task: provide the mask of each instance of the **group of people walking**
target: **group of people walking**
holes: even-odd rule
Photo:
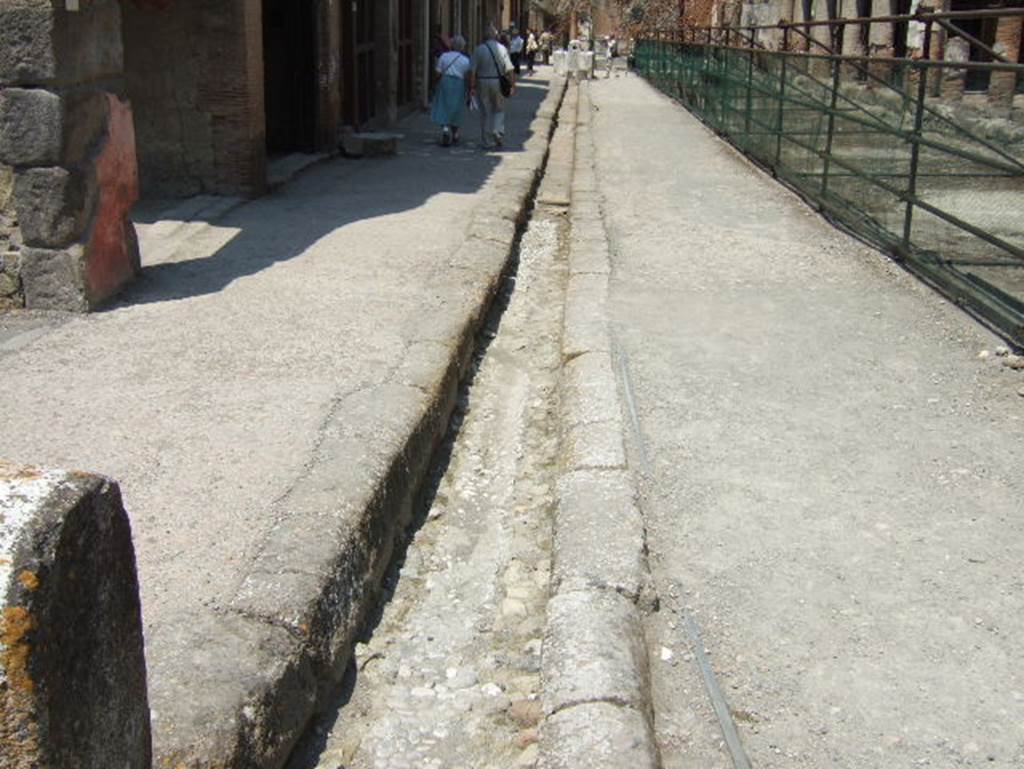
[[[466,111],[479,111],[481,122],[481,143],[486,148],[503,146],[505,139],[505,100],[514,93],[516,77],[520,77],[524,63],[528,74],[533,74],[538,53],[544,56],[545,64],[549,60],[552,37],[547,31],[538,36],[530,30],[525,38],[514,28],[505,36],[492,27],[486,30],[483,42],[468,56],[466,39],[459,34],[446,41],[439,33],[435,36],[434,63],[435,87],[431,113],[433,122],[441,127],[441,144],[445,146],[458,143],[460,129]]]

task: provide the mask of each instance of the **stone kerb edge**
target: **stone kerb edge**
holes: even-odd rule
[[[542,662],[545,719],[540,728],[540,769],[567,769],[585,766],[595,769],[657,769],[662,765],[654,738],[649,666],[641,614],[651,594],[644,525],[625,455],[625,428],[612,359],[607,307],[610,266],[607,236],[597,201],[589,130],[591,106],[587,88],[578,88],[578,114],[574,123],[576,160],[570,208],[570,270],[563,327],[562,409],[561,413],[562,475],[558,488],[553,555],[553,592],[545,632]]]
[[[150,769],[151,736],[139,593],[130,526],[116,482],[100,476],[72,471],[38,469],[0,461],[0,765],[6,769],[30,769],[37,766],[118,766],[127,769]]]
[[[475,338],[513,263],[512,237],[517,223],[525,219],[538,176],[547,157],[547,151],[530,153],[537,166],[524,173],[524,168],[507,167],[510,179],[491,180],[502,202],[497,217],[511,228],[501,232],[510,236],[501,255],[495,241],[470,237],[465,246],[487,245],[487,267],[475,270],[484,287],[474,295],[460,330],[454,334],[448,359],[441,364],[445,372],[430,393],[424,395],[420,415],[409,416],[411,428],[400,436],[401,445],[391,447],[375,488],[365,490],[363,507],[350,514],[350,533],[336,532],[331,539],[349,549],[349,556],[343,558],[337,547],[326,547],[321,555],[326,564],[302,564],[302,571],[320,571],[325,574],[317,588],[297,602],[299,608],[288,617],[267,615],[266,608],[240,594],[238,601],[223,609],[240,621],[245,621],[253,631],[252,656],[232,663],[254,683],[227,719],[236,725],[214,745],[217,755],[209,754],[210,743],[200,736],[192,741],[170,729],[180,744],[155,744],[154,766],[200,765],[218,769],[280,769],[314,713],[323,706],[344,671],[366,612],[370,609],[389,554],[399,530],[410,517],[416,493],[428,470],[434,447],[442,439],[457,398],[458,384],[469,370]],[[550,140],[556,112],[564,97],[566,82],[555,80],[530,128]],[[246,596],[259,595],[261,580],[270,589],[279,590],[274,574],[255,568],[243,581]],[[287,630],[287,641],[271,670],[260,669],[258,648],[281,648],[282,627]],[[343,562],[358,561],[365,573],[355,574]],[[476,211],[483,218],[494,214],[487,201]],[[304,683],[296,680],[295,670],[316,674]],[[458,270],[468,253],[463,253],[449,268]],[[204,671],[194,670],[192,680],[202,680]],[[359,534],[373,530],[372,539]]]

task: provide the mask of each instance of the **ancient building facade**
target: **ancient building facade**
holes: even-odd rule
[[[817,21],[840,18],[867,18],[911,14],[927,4],[916,0],[713,0],[709,2],[690,1],[693,11],[701,9],[703,18],[686,18],[689,23],[724,25],[774,25],[783,20],[794,22]],[[924,44],[924,25],[911,21],[880,21],[867,24],[847,25],[843,31],[841,47],[844,54],[885,58],[914,58],[921,54]],[[996,107],[1011,108],[1016,93],[1024,93],[1024,83],[1014,72],[996,72],[948,70],[941,91],[946,98],[959,99],[969,93],[982,94]],[[1005,16],[985,19],[959,19],[955,22],[963,31],[1000,53],[1009,62],[1024,63],[1022,36],[1024,18]],[[964,37],[951,34],[935,24],[932,34],[931,57],[954,61],[992,61],[979,47],[968,44]],[[936,11],[968,11],[1006,7],[1021,7],[1019,0],[1004,3],[991,0],[938,0],[929,6]],[[762,30],[758,41],[774,49],[782,44],[781,30]],[[808,27],[808,34],[824,46],[831,46],[830,30],[827,26]],[[885,71],[885,63],[879,63],[880,71]],[[797,38],[795,44],[809,45]]]
[[[503,0],[1,0],[0,5],[0,308],[15,306],[83,310],[104,302],[139,271],[139,255],[129,214],[138,196],[179,197],[202,193],[253,196],[265,191],[268,159],[278,154],[334,150],[343,131],[380,128],[427,104],[433,31],[479,39],[485,25],[501,23]]]

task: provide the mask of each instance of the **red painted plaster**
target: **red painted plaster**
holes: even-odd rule
[[[109,121],[106,141],[96,161],[96,172],[99,191],[99,202],[87,251],[86,275],[90,302],[97,303],[112,295],[135,276],[139,268],[138,249],[133,226],[128,216],[139,195],[135,137],[130,104],[109,93]]]

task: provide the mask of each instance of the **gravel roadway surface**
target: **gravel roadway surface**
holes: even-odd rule
[[[592,83],[598,165],[613,249],[612,311],[615,334],[628,363],[647,463],[642,485],[652,565],[663,604],[649,622],[659,738],[666,769],[732,767],[687,639],[684,617],[695,617],[752,767],[1024,767],[1024,503],[1024,376],[994,352],[1000,341],[883,256],[838,231],[640,79],[631,77]]]

